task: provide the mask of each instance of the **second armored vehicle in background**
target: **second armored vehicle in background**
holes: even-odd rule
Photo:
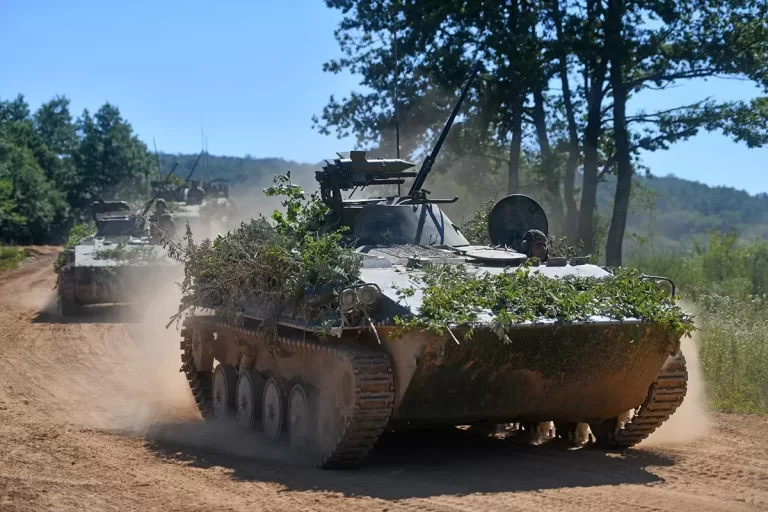
[[[96,233],[83,239],[74,247],[65,251],[62,256],[58,277],[58,296],[60,312],[67,317],[83,313],[83,306],[98,304],[134,303],[140,300],[143,292],[153,287],[175,262],[167,257],[165,250],[151,239],[148,224],[142,217],[132,213],[128,203],[120,201],[102,202],[92,204],[92,212],[96,227]]]
[[[226,225],[234,210],[234,204],[230,198],[230,182],[221,178],[200,183],[196,180],[190,180],[185,184],[173,186],[167,185],[161,182],[151,182],[154,196],[165,200],[173,217],[178,229],[184,230],[185,223],[189,223],[193,233],[204,236],[211,236],[217,226]]]

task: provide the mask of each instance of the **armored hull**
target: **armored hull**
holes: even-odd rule
[[[671,415],[684,399],[687,375],[677,336],[663,325],[617,315],[622,321],[581,314],[579,323],[544,320],[564,315],[527,315],[542,321],[493,322],[507,313],[505,302],[483,305],[471,320],[426,331],[418,328],[397,333],[395,318],[423,318],[430,296],[424,282],[417,279],[403,302],[397,293],[428,267],[462,264],[473,272],[535,272],[542,283],[577,275],[592,283],[610,275],[608,270],[576,260],[539,258],[546,266],[530,266],[541,249],[528,234],[546,238],[548,223],[542,207],[531,198],[514,194],[497,202],[487,221],[492,247],[473,246],[437,205],[459,199],[430,199],[422,187],[479,67],[477,63],[433,150],[416,173],[409,170],[414,165],[401,159],[369,159],[358,150],[327,163],[316,175],[322,201],[329,210],[323,226],[304,226],[309,234],[343,227],[363,261],[358,283],[333,292],[333,302],[323,305],[341,316],[329,333],[326,325],[306,320],[300,308],[275,311],[268,292],[250,291],[251,300],[238,298],[236,317],[208,295],[193,297],[204,312],[183,320],[182,365],[203,418],[211,421],[233,416],[245,427],[262,431],[267,438],[308,454],[322,468],[357,466],[364,460],[384,430],[477,424],[554,422],[577,435],[588,424],[602,446],[629,447],[644,439]],[[413,177],[408,195],[351,200],[346,192],[377,185],[400,186]],[[321,286],[305,290],[305,306],[314,295],[327,296]],[[196,286],[204,287],[207,276],[200,273]],[[439,294],[444,301],[457,302],[450,294]],[[472,328],[475,333],[468,339],[461,331]],[[435,308],[451,309],[442,302]]]
[[[320,467],[336,467],[360,464],[382,431],[478,424],[529,423],[553,421],[560,425],[590,424],[603,445],[630,447],[646,437],[678,407],[685,394],[686,372],[677,336],[655,324],[631,319],[619,321],[596,317],[583,322],[530,321],[508,330],[506,343],[491,328],[492,312],[485,317],[487,327],[478,326],[469,340],[458,326],[450,337],[413,329],[400,336],[386,321],[394,315],[418,314],[422,296],[419,289],[402,305],[394,291],[418,271],[413,262],[463,263],[480,272],[505,272],[510,268],[480,265],[467,256],[467,250],[401,246],[357,248],[366,255],[361,281],[379,286],[381,293],[374,330],[369,326],[344,327],[325,339],[316,334],[317,325],[297,320],[288,313],[279,321],[279,354],[273,361],[259,330],[264,313],[257,302],[243,304],[243,323],[235,324],[217,312],[217,304],[208,304],[207,313],[185,319],[182,362],[202,415],[210,420],[233,413],[246,426],[263,430],[277,442],[285,435],[289,444],[310,450]],[[609,273],[592,264],[519,268],[557,279],[572,274],[600,279]],[[639,411],[629,423],[618,424],[618,418],[629,409]]]
[[[143,291],[150,289],[166,273],[169,262],[160,263],[166,257],[162,248],[144,241],[129,241],[123,246],[117,243],[94,238],[85,240],[70,253],[66,264],[60,272],[59,294],[63,301],[69,304],[80,306],[110,303],[131,303],[137,301]],[[133,253],[129,260],[118,257],[99,257],[100,252],[116,249],[124,246],[127,253]],[[73,311],[72,307],[62,307],[66,312]]]

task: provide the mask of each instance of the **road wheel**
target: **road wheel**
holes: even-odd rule
[[[262,421],[265,433],[270,440],[275,441],[279,440],[284,429],[285,401],[278,382],[275,378],[270,377],[265,384],[262,402]]]
[[[219,364],[214,371],[213,378],[213,401],[212,410],[214,419],[220,420],[234,416],[237,409],[236,395],[237,381],[237,373],[233,365],[229,364]]]
[[[291,390],[288,401],[288,430],[290,447],[305,450],[309,446],[310,434],[313,426],[311,421],[309,404],[305,390],[301,384],[295,384]]]
[[[242,426],[248,429],[262,430],[262,398],[264,390],[265,381],[259,372],[252,370],[241,371],[237,383],[236,408],[237,420]]]

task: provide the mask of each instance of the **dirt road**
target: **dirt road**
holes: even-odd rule
[[[43,255],[19,268],[0,275],[0,510],[240,510],[293,511],[326,510],[438,511],[557,510],[649,510],[702,511],[765,510],[768,506],[768,419],[729,415],[714,415],[712,430],[683,444],[665,444],[675,433],[664,429],[643,448],[616,456],[593,450],[569,450],[556,446],[531,447],[507,440],[484,438],[462,431],[428,438],[411,435],[384,438],[374,455],[375,465],[358,471],[336,472],[311,469],[267,449],[259,440],[228,428],[218,431],[201,424],[179,368],[178,336],[173,327],[166,331],[163,323],[175,306],[170,299],[151,310],[153,327],[96,317],[68,323],[55,313],[51,254]]]

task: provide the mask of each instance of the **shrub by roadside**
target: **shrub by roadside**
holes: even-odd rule
[[[14,269],[30,255],[30,251],[22,247],[12,246],[0,246],[0,271]]]

